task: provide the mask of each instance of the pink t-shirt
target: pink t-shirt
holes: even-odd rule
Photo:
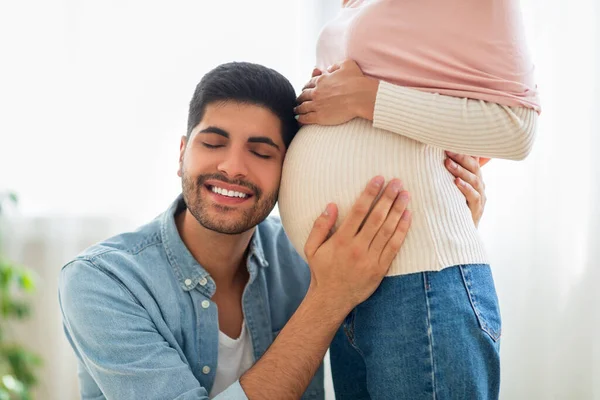
[[[534,67],[528,53],[518,0],[351,0],[322,31],[317,44],[317,66],[322,69],[346,59],[355,60],[366,75],[398,85],[446,95],[484,100],[510,106],[523,106],[541,111],[533,75]]]

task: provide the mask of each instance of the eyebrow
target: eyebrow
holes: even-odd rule
[[[250,137],[248,140],[249,143],[261,143],[269,145],[277,149],[278,150],[280,150],[280,147],[271,139],[267,137],[259,136],[257,137]]]
[[[229,138],[230,136],[228,132],[220,128],[212,126],[210,126],[198,132],[199,133],[209,133],[216,134],[222,136],[226,138]]]
[[[266,144],[280,150],[280,148],[273,140],[268,137],[264,136],[253,136],[248,139],[248,143],[259,143]],[[199,133],[211,134],[215,134],[219,135],[228,139],[231,137],[228,132],[220,128],[214,126],[210,126],[198,132]]]

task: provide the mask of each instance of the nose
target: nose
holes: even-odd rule
[[[217,168],[222,173],[226,175],[231,179],[240,178],[246,177],[248,172],[244,157],[239,151],[233,149],[227,152],[226,156],[219,164]]]

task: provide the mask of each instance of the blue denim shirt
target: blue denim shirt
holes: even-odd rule
[[[61,269],[59,281],[59,297],[65,333],[79,360],[79,379],[82,399],[158,399],[207,399],[214,381],[218,354],[218,317],[216,304],[210,300],[216,289],[213,279],[194,259],[179,236],[174,218],[185,206],[180,196],[165,213],[136,231],[119,235],[89,248]],[[278,219],[271,217],[258,225],[250,245],[247,266],[250,277],[242,298],[243,313],[251,338],[256,361],[262,356],[300,304],[308,288],[311,275],[306,264],[288,240]],[[322,365],[301,399],[324,399]],[[248,399],[238,381],[215,398],[220,399]]]

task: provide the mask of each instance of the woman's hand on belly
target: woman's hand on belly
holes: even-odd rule
[[[297,101],[299,105],[295,109],[300,124],[338,125],[346,122],[356,117],[372,120],[379,83],[377,79],[366,77],[356,63],[350,59],[338,65],[331,66],[325,74],[313,70],[313,77],[305,86]]]
[[[445,165],[449,172],[455,177],[454,182],[458,188],[465,197],[469,208],[471,210],[472,218],[476,227],[478,226],[484,211],[486,201],[485,186],[482,176],[479,158],[466,155],[457,154],[450,152],[445,152],[448,157],[445,161]]]

